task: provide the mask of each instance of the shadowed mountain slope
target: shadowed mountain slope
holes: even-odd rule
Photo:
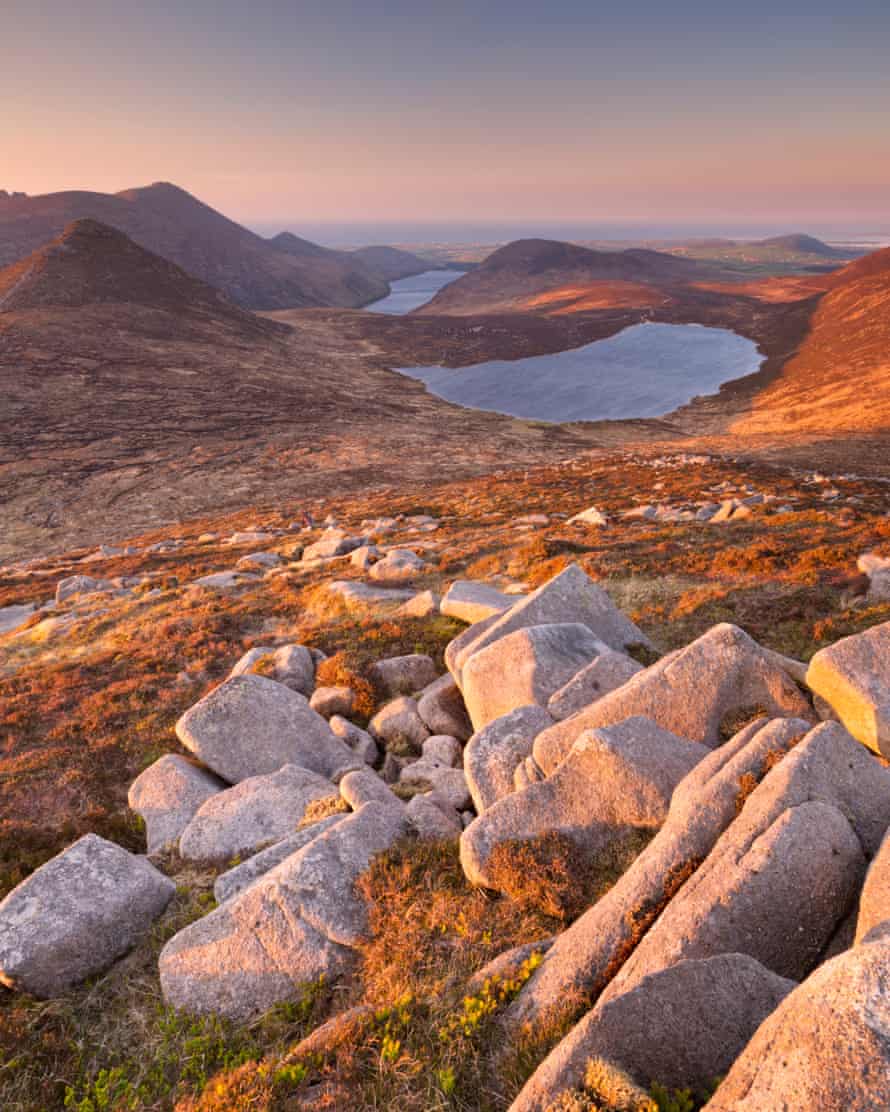
[[[114,194],[72,191],[36,196],[0,195],[0,266],[27,256],[54,237],[75,219],[91,218],[119,229],[141,246],[181,266],[185,271],[221,290],[247,309],[267,309],[325,305],[358,306],[386,294],[386,281],[346,253],[331,251],[292,236],[285,249],[232,221],[173,184],[159,183]]]
[[[388,281],[393,281],[427,271],[435,268],[435,264],[412,253],[388,246],[381,245],[360,248],[350,253],[356,258],[360,260],[375,272],[381,275]]]

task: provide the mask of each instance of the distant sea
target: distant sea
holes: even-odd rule
[[[890,223],[879,228],[850,225],[823,225],[801,221],[795,226],[788,224],[601,224],[529,222],[504,224],[420,223],[319,223],[289,219],[275,222],[260,221],[250,224],[254,231],[263,236],[272,236],[285,229],[328,247],[343,248],[374,244],[493,244],[531,237],[566,240],[664,241],[714,237],[747,240],[803,232],[833,243],[855,244],[867,249],[890,244]]]

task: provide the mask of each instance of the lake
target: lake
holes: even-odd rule
[[[644,323],[627,328],[616,335],[572,350],[511,361],[491,361],[455,370],[439,367],[400,368],[398,372],[423,382],[431,393],[463,406],[535,420],[557,422],[654,417],[663,416],[697,396],[715,393],[723,383],[758,371],[763,358],[753,342],[728,330],[695,325]]]
[[[393,314],[403,314],[428,302],[441,288],[460,277],[465,273],[457,270],[443,269],[429,271],[391,282],[391,292],[388,296],[366,306],[369,311]]]

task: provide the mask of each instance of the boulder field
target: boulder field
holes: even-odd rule
[[[176,890],[164,869],[170,855],[216,868],[215,907],[168,938],[158,958],[163,999],[175,1009],[245,1021],[299,997],[306,984],[349,976],[373,930],[359,881],[376,856],[408,839],[457,842],[468,881],[513,899],[502,868],[517,848],[530,855],[555,838],[583,865],[633,845],[630,863],[606,892],[551,941],[500,955],[496,969],[509,972],[534,954],[536,962],[498,1017],[504,1048],[558,1022],[565,1034],[542,1058],[511,1106],[514,1112],[596,1107],[589,1078],[611,1068],[634,1085],[700,1089],[723,1077],[707,1107],[712,1112],[813,1108],[828,1112],[890,1108],[890,748],[890,622],[839,640],[805,665],[768,651],[737,626],[722,623],[666,657],[578,566],[570,566],[534,592],[511,596],[484,583],[458,582],[429,604],[470,624],[446,649],[446,673],[422,652],[375,660],[367,672],[384,704],[368,720],[355,713],[356,691],[316,681],[317,653],[295,643],[252,649],[175,723],[181,750],[161,756],[130,785],[129,805],[145,822],[147,857],[133,854],[91,833],[24,879],[0,904],[0,980],[12,990],[52,998],[108,968],[150,931]],[[350,583],[346,609],[360,596],[402,604],[404,585],[424,568],[416,553],[395,548],[382,558],[359,538],[332,527],[302,555],[307,561],[347,558],[368,571],[371,585]],[[88,584],[68,582],[61,593],[82,592]]]

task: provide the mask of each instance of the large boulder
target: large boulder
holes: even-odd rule
[[[415,653],[378,660],[371,667],[369,671],[370,678],[388,696],[412,694],[426,688],[438,678],[434,662],[428,655]]]
[[[330,980],[349,967],[355,956],[354,949],[369,937],[367,909],[354,884],[375,855],[387,849],[409,829],[404,809],[370,802],[355,813],[339,821],[242,892],[173,937],[163,949],[159,961],[162,991],[169,1006],[197,1013],[215,1013],[240,1021],[299,995],[301,987],[323,976]]]
[[[547,708],[554,719],[562,720],[571,716],[622,685],[642,670],[642,666],[624,653],[606,649],[578,672],[548,699]]]
[[[673,736],[645,718],[635,718],[616,726],[581,735],[568,758],[550,778],[500,799],[470,824],[461,837],[461,863],[470,882],[489,887],[497,886],[487,867],[491,855],[497,845],[517,840],[532,840],[555,830],[567,836],[591,857],[636,829],[656,830],[665,820],[674,788],[708,752],[704,746]]]
[[[468,628],[459,639],[460,645],[446,657],[446,664],[460,684],[464,666],[473,654],[510,633],[533,626],[567,623],[580,623],[587,626],[598,639],[613,649],[622,650],[637,645],[651,646],[649,640],[614,604],[606,592],[589,578],[578,565],[571,565],[555,577],[504,612]]]
[[[868,747],[885,756],[890,756],[890,621],[841,640],[815,654],[810,663],[806,677],[808,686],[829,705],[851,734]]]
[[[870,941],[880,934],[890,936],[890,833],[884,837],[881,847],[868,869],[860,896],[858,911],[855,924],[855,942]]]
[[[141,773],[130,786],[128,800],[130,808],[141,816],[145,824],[148,854],[152,854],[176,844],[182,832],[202,805],[228,786],[217,777],[180,756],[168,753],[156,761]]]
[[[812,713],[807,700],[787,673],[775,664],[753,639],[736,626],[725,623],[716,626],[695,641],[632,677],[621,687],[537,736],[533,755],[545,773],[550,773],[568,753],[576,738],[587,729],[612,725],[636,714],[648,717],[670,732],[713,748],[726,741],[744,720],[762,715],[811,717]]]
[[[890,775],[841,726],[828,722],[811,731],[753,790],[736,821],[731,824],[703,863],[677,893],[606,990],[606,997],[623,992],[648,974],[685,958],[701,958],[724,952],[746,952],[777,973],[800,981],[809,973],[837,927],[852,909],[865,873],[866,859],[875,852],[890,820]]]
[[[31,874],[0,902],[0,981],[10,987],[41,997],[53,997],[103,970],[132,947],[160,915],[175,892],[175,885],[147,861],[96,835],[89,833]]]
[[[744,793],[763,779],[770,767],[807,733],[808,723],[798,719],[760,720],[741,730],[733,739],[710,753],[682,780],[673,793],[667,820],[656,836],[606,894],[561,935],[507,1013],[510,1024],[535,1023],[568,1000],[595,999],[634,949],[654,919],[713,848],[721,834],[737,816]]]
[[[200,807],[183,832],[179,844],[181,856],[188,860],[219,861],[254,852],[262,846],[285,837],[299,825],[310,802],[337,796],[337,790],[331,782],[309,770],[292,765],[286,765],[274,773],[245,779],[235,786],[210,798]]]
[[[465,703],[475,730],[520,707],[533,704],[546,705],[550,697],[606,647],[587,627],[579,622],[529,626],[507,634],[471,655],[464,665],[462,673],[462,688]]]
[[[176,723],[176,733],[183,745],[220,776],[232,784],[253,776],[275,772],[285,764],[296,764],[336,782],[347,771],[360,766],[354,754],[331,730],[323,718],[311,709],[305,697],[279,683],[261,676],[249,674],[226,680],[187,711]]]
[[[450,585],[440,604],[441,613],[471,624],[502,613],[517,604],[517,596],[506,594],[484,583],[458,580]]]
[[[464,767],[470,792],[479,816],[500,799],[513,793],[515,769],[531,754],[535,736],[554,723],[551,715],[541,706],[533,705],[519,708],[491,722],[471,737],[464,751]]]
[[[219,904],[239,894],[279,864],[296,853],[327,830],[346,817],[345,813],[336,813],[297,830],[220,874],[214,883],[214,896]]]
[[[260,670],[274,680],[308,697],[313,692],[315,673],[315,661],[308,647],[297,644],[289,644],[278,648],[264,647],[253,648],[244,654],[235,665],[230,673],[231,677]]]
[[[443,734],[455,737],[462,741],[468,740],[473,731],[460,690],[450,674],[446,674],[433,682],[418,695],[417,704],[418,714],[432,734]]]
[[[646,978],[628,993],[594,1007],[556,1047],[540,1065],[511,1106],[511,1112],[544,1112],[562,1092],[581,1087],[588,1061],[597,1058],[618,1066],[647,1090],[655,1081],[670,1089],[705,1089],[729,1068],[764,1019],[772,1013],[794,988],[796,983],[778,976],[744,954],[725,954],[702,960],[684,961]]]
[[[729,1071],[705,1112],[772,1112],[776,1110],[812,1110],[820,1112],[884,1112],[890,1105],[890,943],[887,939],[858,946],[823,964],[765,1020]]]

